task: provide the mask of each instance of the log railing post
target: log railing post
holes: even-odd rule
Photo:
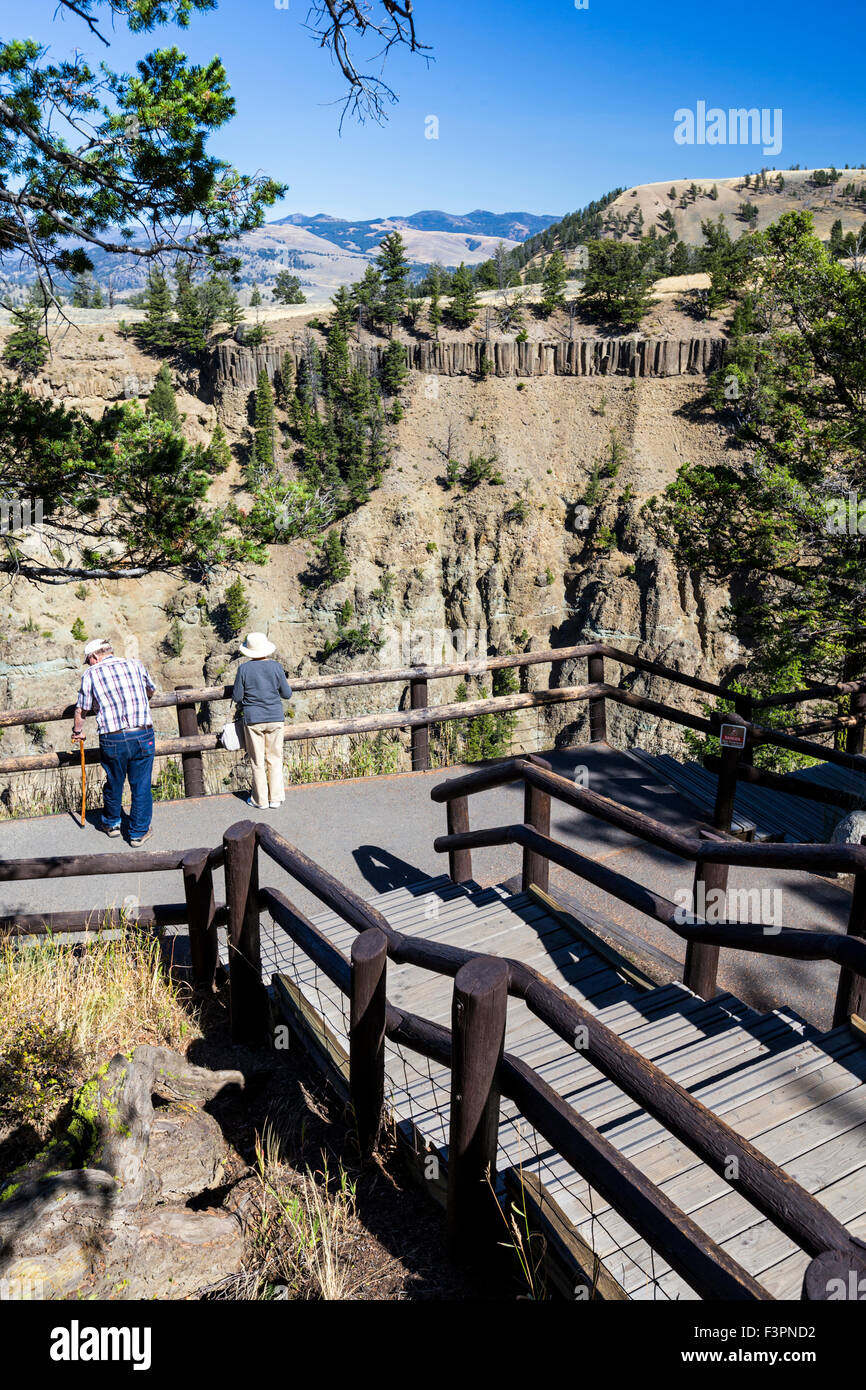
[[[203,760],[201,751],[182,752],[182,763],[185,797],[201,797],[205,795]],[[195,736],[199,733],[195,703],[183,704],[178,701],[177,708],[178,731],[181,737]],[[195,688],[188,684],[175,686],[178,693]]]
[[[185,855],[182,866],[184,890],[188,912],[188,924],[193,986],[207,991],[213,990],[218,958],[218,944],[215,920],[215,907],[212,871],[207,850],[194,850]]]
[[[738,716],[748,724],[752,724],[754,720],[754,696],[742,694],[735,694],[734,699],[735,709]],[[744,764],[749,766],[753,765],[754,759],[753,745],[747,741],[747,745],[740,755],[740,761]]]
[[[717,792],[713,817],[713,826],[727,833],[731,833],[737,785],[737,772],[742,752],[739,748],[720,746],[720,770],[718,775]],[[738,724],[743,725],[746,721],[738,714],[732,713],[718,716],[720,723]]]
[[[526,782],[524,792],[524,824],[529,825],[541,834],[549,837],[551,821],[551,798],[549,793]],[[528,892],[530,885],[534,884],[544,892],[548,892],[550,865],[547,857],[524,847],[522,869],[522,892]],[[549,763],[534,755],[529,755],[526,760],[549,771],[551,768]]]
[[[866,1297],[866,1247],[860,1259],[852,1250],[834,1250],[815,1257],[806,1268],[802,1290],[802,1299],[806,1301],[863,1301]]]
[[[256,826],[246,820],[231,827],[224,834],[226,897],[228,912],[229,967],[232,1042],[253,1045],[264,1044],[268,1031],[267,995],[262,981],[260,939],[260,912]]]
[[[461,834],[469,831],[469,801],[467,795],[450,799],[447,803],[447,834],[452,835]],[[449,874],[453,882],[458,884],[472,881],[472,864],[471,851],[467,849],[449,849]]]
[[[349,1045],[350,1057],[350,1094],[362,1161],[368,1159],[375,1147],[382,1123],[384,1099],[384,1046],[385,1040],[387,939],[379,928],[371,928],[354,939],[351,950],[351,979]]]
[[[864,741],[866,741],[866,724],[862,722],[849,728],[847,732],[845,751],[850,754],[862,755],[864,751]],[[849,712],[851,716],[866,719],[866,691],[854,692],[850,698]]]
[[[683,984],[703,999],[712,999],[718,991],[717,979],[720,950],[718,946],[691,941],[687,943],[684,967]],[[695,866],[693,897],[693,910],[695,917],[706,920],[708,910],[714,922],[720,919],[716,905],[726,902],[726,893],[729,865],[719,863],[706,863],[699,859]],[[726,920],[726,910],[721,915],[721,920]],[[709,838],[705,833],[701,831],[701,838]]]
[[[452,1056],[447,1211],[449,1245],[453,1254],[466,1256],[492,1236],[496,1214],[492,1187],[495,1172],[499,1113],[498,1070],[504,1047],[508,992],[508,966],[504,960],[488,957],[475,959],[462,966],[455,977],[452,1010]]]
[[[843,1025],[853,1013],[863,1016],[866,1011],[866,978],[854,972],[847,967],[842,967],[840,974],[834,1016],[834,1028]],[[849,916],[847,934],[866,941],[866,869],[860,868],[855,872],[851,906]]]
[[[429,725],[417,725],[411,727],[411,763],[413,771],[426,771],[430,768],[429,749]],[[419,678],[410,680],[410,705],[413,710],[426,708],[428,703],[428,687],[426,678]]]
[[[607,738],[606,717],[606,698],[602,696],[589,699],[589,708],[590,742],[606,742]],[[594,654],[588,657],[588,684],[604,683],[605,675],[604,655]]]

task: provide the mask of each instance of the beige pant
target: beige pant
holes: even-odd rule
[[[252,769],[252,800],[259,808],[285,800],[283,761],[284,724],[275,722],[244,726],[245,743]]]

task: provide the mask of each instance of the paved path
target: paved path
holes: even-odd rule
[[[157,804],[149,850],[216,846],[229,826],[243,819],[263,819],[366,898],[447,871],[447,859],[433,851],[433,838],[445,832],[445,808],[429,799],[432,786],[467,769],[457,769],[291,787],[280,809],[259,813],[234,794]],[[50,879],[0,884],[0,913],[116,906],[131,895],[143,904],[179,902],[183,896],[179,873],[140,875],[134,868],[139,851],[99,833],[91,823],[83,831],[69,815],[0,823],[0,855],[4,858],[118,851],[129,856],[130,873],[97,879]],[[786,1001],[818,1027],[828,1027],[838,970],[828,964],[802,964],[726,952],[721,982],[755,1007],[764,1008]],[[694,811],[684,799],[624,753],[598,745],[545,753],[556,771],[571,778],[577,766],[586,766],[589,787],[682,830],[694,826]],[[691,883],[692,867],[621,832],[554,801],[551,822],[554,836],[671,897]],[[762,874],[760,887],[780,890],[784,925],[844,930],[851,896],[841,885],[807,874]],[[571,875],[554,868],[551,889],[564,888],[589,911],[611,919],[681,961],[684,946],[672,933]],[[522,791],[516,786],[495,789],[471,798],[470,813],[473,829],[522,820]],[[481,884],[504,882],[519,873],[521,853],[515,846],[474,852],[474,878]],[[262,855],[261,882],[280,886],[306,913],[321,905],[297,885],[287,886],[285,873]],[[731,874],[731,886],[755,887],[755,875],[742,870]],[[216,888],[218,898],[223,892],[220,874]]]

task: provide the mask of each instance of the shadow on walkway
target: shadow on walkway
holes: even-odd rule
[[[402,887],[408,887],[428,878],[428,872],[402,859],[379,846],[364,844],[352,849],[352,855],[360,872],[376,893],[384,893]]]

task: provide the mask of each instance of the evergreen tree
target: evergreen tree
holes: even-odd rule
[[[866,653],[863,613],[866,600],[866,536],[849,509],[850,499],[866,496],[866,399],[862,345],[866,329],[862,276],[833,260],[815,231],[811,212],[789,212],[752,241],[749,281],[753,299],[738,316],[724,365],[712,382],[714,402],[735,425],[738,451],[727,464],[685,464],[666,494],[661,527],[683,572],[726,586],[731,596],[731,618],[752,653],[750,683],[753,689],[797,689],[809,680],[851,680],[863,673]]]
[[[176,291],[174,302],[176,321],[173,327],[173,341],[181,351],[193,356],[203,353],[207,347],[206,332],[206,307],[207,301],[192,283],[190,263],[180,263],[175,270]],[[212,308],[214,300],[211,296],[210,303]],[[216,299],[221,298],[218,290]]]
[[[846,250],[845,241],[841,219],[836,219],[832,225],[829,244],[829,248],[830,254],[834,260],[839,260],[843,258]]]
[[[31,304],[12,311],[11,317],[15,328],[6,341],[2,355],[3,362],[17,372],[20,378],[32,377],[41,369],[48,357],[48,343],[42,331],[45,310]]]
[[[429,323],[437,342],[439,338],[439,332],[442,322],[443,315],[441,301],[441,278],[439,268],[435,265],[430,272],[430,300],[428,314]]]
[[[383,290],[380,316],[392,335],[394,326],[399,320],[407,294],[407,279],[410,267],[406,257],[406,248],[400,233],[395,231],[387,235],[382,242],[375,260],[375,264],[381,276]]]
[[[346,286],[341,286],[332,298],[333,311],[331,321],[332,325],[338,327],[347,336],[355,321],[355,308],[352,296]]]
[[[208,336],[217,323],[224,321],[232,331],[244,320],[244,314],[233,286],[228,277],[212,274],[202,283],[194,288],[191,294],[185,292],[192,317],[189,325],[193,338],[199,333],[201,341],[206,342]]]
[[[691,259],[689,249],[684,242],[677,241],[671,252],[669,268],[671,276],[676,276],[688,274],[691,268]]]
[[[257,283],[253,284],[250,300],[251,307],[259,307],[262,303],[262,296]]]
[[[282,270],[277,274],[273,290],[274,300],[287,305],[292,304],[302,304],[306,302],[306,297],[301,289],[300,279],[286,270]]]
[[[68,576],[70,568],[86,570],[84,577],[121,578],[191,568],[200,572],[246,560],[262,563],[265,557],[260,545],[251,539],[242,522],[225,510],[207,505],[211,477],[197,450],[190,449],[179,432],[153,413],[146,413],[135,403],[109,407],[98,420],[35,397],[17,386],[0,387],[0,495],[38,496],[43,502],[43,525],[50,542],[39,555],[0,558],[0,567],[41,583]]]
[[[381,318],[383,291],[382,275],[372,265],[368,265],[362,280],[354,284],[351,291],[353,300],[360,312],[361,325],[374,326]]]
[[[98,283],[90,272],[77,274],[74,281],[71,302],[74,307],[81,308],[99,308],[104,307],[104,300],[101,289]]]
[[[475,287],[471,271],[462,262],[452,277],[452,293],[449,314],[454,326],[460,329],[468,328],[476,318],[478,311],[478,306]]]
[[[263,369],[258,373],[254,413],[253,461],[257,478],[262,479],[272,473],[274,465],[274,433],[275,429],[274,396],[267,369]]]
[[[557,250],[552,253],[545,263],[543,273],[543,291],[540,306],[544,316],[549,317],[556,308],[565,307],[565,289],[567,281],[567,272],[565,260],[561,251]]]
[[[374,263],[381,274],[384,285],[396,284],[405,286],[410,267],[406,257],[406,247],[399,232],[395,231],[386,236],[381,243]]]
[[[413,331],[416,329],[418,320],[422,312],[424,303],[422,298],[412,295],[406,300],[405,312],[406,318]]]
[[[743,284],[747,275],[752,251],[752,238],[741,237],[734,241],[727,229],[722,216],[715,222],[706,220],[701,223],[705,244],[700,253],[701,269],[710,273],[711,283],[707,304],[709,312],[714,312],[730,299]]]
[[[167,364],[163,363],[159,369],[153,389],[147,400],[146,409],[147,414],[165,422],[174,429],[179,429],[181,423],[176,400],[176,396],[171,373]]]
[[[136,327],[136,335],[146,347],[153,351],[167,351],[173,344],[173,308],[171,294],[164,274],[156,269],[152,269],[148,276],[147,286],[143,294],[144,320]]]
[[[42,280],[38,279],[29,287],[28,296],[28,303],[44,311],[52,301],[50,292]],[[53,293],[54,300],[59,304],[63,303],[59,290],[55,289]]]
[[[226,625],[231,635],[236,638],[244,631],[248,623],[250,615],[250,606],[241,577],[237,576],[229,586],[225,593],[224,609]]]
[[[398,341],[393,341],[388,344],[383,355],[382,368],[382,381],[384,388],[388,395],[393,396],[399,395],[408,374],[405,345]]]
[[[581,297],[583,302],[624,328],[636,328],[649,307],[650,287],[645,255],[642,249],[633,245],[606,240],[593,240],[588,245],[589,261]]]
[[[294,434],[299,441],[298,462],[310,487],[325,490],[339,510],[361,505],[368,499],[371,484],[377,484],[387,461],[383,406],[379,386],[364,368],[350,366],[346,335],[336,322],[331,322],[325,354],[321,358],[311,337],[300,367],[290,414]]]
[[[72,306],[76,308],[89,308],[91,303],[91,279],[88,274],[82,273],[75,277],[71,299]]]
[[[325,583],[330,586],[339,582],[350,574],[350,565],[348,561],[337,529],[330,529],[321,543],[320,560],[320,573]]]
[[[204,464],[214,476],[225,472],[232,462],[233,458],[229,444],[221,425],[217,423],[209,445],[204,452]]]

